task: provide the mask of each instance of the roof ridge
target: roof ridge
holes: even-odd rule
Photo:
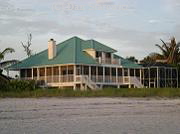
[[[86,42],[90,42],[89,41],[94,43],[92,44],[93,46],[91,47],[95,48],[95,45],[93,44],[97,43],[103,46],[113,50],[113,51],[117,52],[118,51],[106,45],[105,44],[98,41],[94,39],[89,39],[91,40],[86,40]]]

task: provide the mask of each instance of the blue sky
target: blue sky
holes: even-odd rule
[[[26,41],[28,32],[33,34],[33,44],[32,48],[35,54],[47,48],[47,42],[50,38],[54,38],[58,43],[74,36],[78,36],[84,39],[92,39],[92,38],[110,46],[118,50],[118,54],[124,57],[129,56],[136,56],[139,60],[146,56],[151,52],[158,51],[154,44],[161,43],[160,38],[167,41],[174,35],[179,42],[180,40],[180,1],[178,0],[121,0],[57,0],[33,0],[29,1],[25,0],[0,0],[1,3],[0,8],[0,52],[3,48],[10,47],[15,48],[16,52],[5,59],[12,59],[12,58],[21,60],[26,56],[21,45],[21,41]]]

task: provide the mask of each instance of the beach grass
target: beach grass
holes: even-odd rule
[[[0,98],[32,98],[51,97],[166,97],[171,98],[180,97],[180,89],[178,88],[144,88],[140,89],[132,88],[128,89],[124,88],[119,89],[113,88],[109,88],[101,90],[91,91],[92,90],[83,91],[77,90],[75,91],[71,89],[53,89],[48,88],[50,89],[38,89],[30,91],[9,91],[3,92],[5,91],[0,91]]]

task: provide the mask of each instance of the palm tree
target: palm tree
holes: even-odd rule
[[[174,64],[178,65],[176,64],[180,63],[180,42],[178,43],[176,43],[176,39],[173,37],[170,42],[166,43],[161,39],[162,45],[156,44],[156,45],[161,51],[161,53],[153,53],[148,56],[149,57],[144,58],[143,62],[146,61],[144,62],[148,62],[147,60],[151,61],[152,62],[161,62],[169,64]]]
[[[9,60],[1,62],[3,60],[4,60],[6,54],[12,53],[16,51],[12,48],[8,48],[4,49],[1,53],[0,51],[0,70],[3,70],[4,69],[10,65],[11,65],[18,62],[17,60]],[[0,71],[0,72],[1,72],[2,71]]]
[[[156,45],[161,51],[162,53],[161,54],[157,53],[158,58],[155,60],[161,61],[161,60],[165,62],[165,63],[172,64],[178,64],[180,61],[180,51],[179,46],[180,48],[180,42],[178,43],[176,43],[176,41],[174,37],[173,37],[169,43],[166,43],[162,40],[161,40],[163,44],[162,46],[157,44]]]

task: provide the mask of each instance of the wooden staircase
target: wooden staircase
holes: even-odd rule
[[[130,77],[130,84],[134,85],[136,88],[143,88],[144,87],[140,81],[140,80],[137,79],[137,77]]]
[[[96,84],[96,83],[91,80],[88,76],[82,76],[82,82],[86,84],[90,89],[95,90],[99,88]]]

